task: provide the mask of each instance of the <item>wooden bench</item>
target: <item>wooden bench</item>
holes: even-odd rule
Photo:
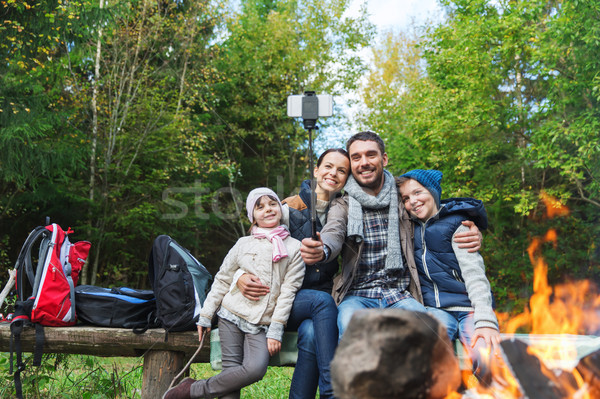
[[[172,380],[182,369],[198,348],[199,344],[197,331],[168,333],[168,342],[165,342],[165,329],[151,329],[142,334],[134,334],[131,329],[109,328],[90,326],[75,326],[73,327],[45,327],[45,336],[44,353],[62,353],[90,355],[104,357],[144,357],[143,366],[142,399],[150,399],[161,398],[163,394],[168,388]],[[35,344],[35,330],[31,328],[25,328],[21,336],[21,343],[23,352],[33,352]],[[0,323],[0,351],[10,352],[10,325],[6,323]],[[200,363],[208,363],[210,358],[210,342],[207,336],[201,351],[193,361]]]

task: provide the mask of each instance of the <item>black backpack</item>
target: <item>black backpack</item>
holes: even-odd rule
[[[159,327],[156,321],[156,300],[153,290],[142,290],[125,287],[106,288],[89,285],[82,285],[75,288],[77,318],[83,322],[103,327],[130,328],[136,333],[143,333],[149,328]]]
[[[180,331],[195,330],[200,311],[206,297],[212,277],[205,267],[187,250],[170,237],[166,235],[160,235],[155,240],[150,254],[149,265],[149,278],[156,298],[157,316],[158,323],[168,332],[173,331]]]

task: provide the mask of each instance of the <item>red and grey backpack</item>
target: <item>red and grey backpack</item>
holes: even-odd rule
[[[67,235],[73,233],[69,227],[66,232],[57,224],[36,227],[29,235],[23,245],[15,265],[17,298],[14,315],[11,324],[11,352],[10,365],[12,374],[12,364],[13,344],[17,357],[16,370],[14,375],[17,397],[22,397],[20,374],[24,367],[20,342],[20,335],[25,326],[36,325],[36,338],[33,365],[38,367],[41,363],[44,337],[43,326],[71,326],[76,323],[75,300],[75,288],[81,270],[87,259],[91,244],[86,241],[71,243]]]

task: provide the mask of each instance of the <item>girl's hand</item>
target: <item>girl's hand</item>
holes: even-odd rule
[[[203,327],[199,325],[198,324],[197,329],[198,329],[199,341],[203,341],[202,340],[203,333],[209,334],[211,330],[211,328],[209,327]]]
[[[478,339],[483,339],[487,347],[491,348],[492,351],[496,351],[499,347],[500,341],[500,333],[496,329],[488,327],[483,327],[475,329],[475,330],[471,340],[471,346],[475,347]]]
[[[269,338],[267,338],[267,343],[268,349],[270,356],[272,356],[277,353],[281,350],[281,342],[277,340]]]

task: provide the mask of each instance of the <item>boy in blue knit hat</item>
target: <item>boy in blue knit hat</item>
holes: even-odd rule
[[[406,173],[397,179],[402,202],[414,221],[414,252],[425,306],[429,312],[438,318],[446,326],[450,341],[459,338],[467,350],[473,362],[473,368],[476,374],[480,373],[483,366],[481,355],[497,347],[500,341],[498,322],[492,307],[492,297],[490,285],[485,273],[483,258],[478,252],[472,253],[460,248],[453,241],[453,235],[468,228],[462,225],[462,221],[480,218],[486,224],[487,220],[482,202],[471,198],[457,198],[441,201],[441,188],[442,172],[435,170],[425,170],[417,169]]]

